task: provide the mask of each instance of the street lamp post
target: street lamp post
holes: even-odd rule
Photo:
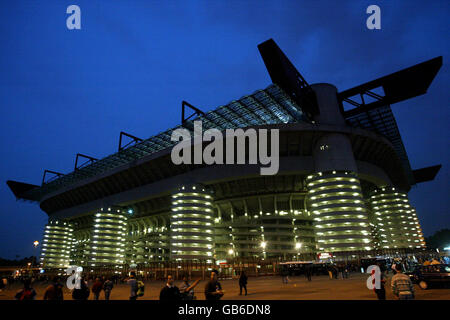
[[[37,253],[37,248],[39,245],[39,241],[35,240],[33,243],[33,245],[36,250],[35,250]],[[35,252],[35,259],[37,263],[37,256]]]
[[[300,260],[300,252],[302,245],[302,243],[298,242],[295,244],[295,248],[297,249],[297,260]]]
[[[267,242],[266,241],[262,241],[261,244],[261,245],[263,252],[263,258],[264,256],[263,260],[264,259],[266,258],[266,254],[265,249],[267,245]]]

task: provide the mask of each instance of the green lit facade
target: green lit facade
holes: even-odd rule
[[[372,211],[372,220],[375,227],[375,235],[374,240],[379,248],[383,249],[414,248],[420,249],[426,247],[421,227],[415,209],[410,205],[407,193],[401,191],[393,187],[386,187],[374,191],[370,196],[370,203]]]
[[[315,222],[315,230],[317,241],[319,251],[324,252],[374,250],[374,245],[370,233],[368,214],[358,177],[353,172],[339,172],[334,171],[317,174],[309,176],[307,185],[309,189],[308,198],[310,206]]]
[[[73,226],[66,222],[60,221],[53,221],[51,219],[45,227],[42,243],[41,255],[40,262],[41,260],[41,265],[47,268],[60,268],[69,266],[72,261],[70,256],[73,251]]]

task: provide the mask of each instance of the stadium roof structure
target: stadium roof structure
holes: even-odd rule
[[[207,112],[191,120],[184,121],[184,123],[119,151],[102,159],[96,160],[80,167],[70,173],[64,175],[60,174],[49,181],[45,182],[40,186],[14,181],[7,181],[8,185],[18,199],[33,201],[39,201],[47,194],[87,178],[92,177],[112,169],[129,163],[173,146],[178,141],[171,141],[171,133],[178,128],[187,128],[192,134],[194,121],[201,120],[204,129],[215,128],[221,130],[271,124],[291,123],[305,120],[302,111],[296,104],[279,86],[272,84],[267,88],[233,101],[212,111]]]
[[[338,93],[338,96],[341,101],[341,111],[349,125],[373,131],[387,138],[393,145],[402,162],[410,184],[433,180],[437,172],[422,169],[420,179],[416,177],[412,169],[394,116],[390,105],[414,97],[425,94],[442,65],[443,61],[442,55],[440,56],[388,75],[357,86],[353,88]],[[357,107],[352,109],[344,111],[342,102]],[[375,93],[376,88],[381,93]],[[429,168],[436,168],[441,166],[434,166]],[[423,174],[430,173],[425,177]]]

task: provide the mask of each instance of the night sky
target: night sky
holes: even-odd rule
[[[450,1],[298,1],[93,1],[1,1],[0,8],[0,140],[1,145],[0,178],[0,257],[12,259],[36,254],[31,243],[40,239],[48,216],[35,204],[18,202],[5,183],[8,179],[40,184],[44,168],[65,173],[72,171],[77,152],[100,158],[116,152],[120,130],[145,139],[179,123],[181,101],[185,100],[206,111],[268,86],[271,82],[257,48],[258,44],[270,38],[274,39],[309,83],[324,82],[332,83],[342,90],[441,55],[445,62],[427,94],[392,106],[413,169],[438,164],[444,165],[434,181],[414,186],[410,193],[411,204],[416,207],[425,235],[430,235],[441,228],[450,227],[449,210],[449,123],[450,79],[448,63],[450,58],[449,29]],[[75,3],[81,7],[81,30],[68,30],[66,26],[66,7]],[[381,7],[381,30],[367,30],[365,9],[373,3]]]

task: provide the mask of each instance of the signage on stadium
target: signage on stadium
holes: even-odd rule
[[[324,259],[328,259],[333,257],[331,253],[319,253],[318,255],[318,259],[322,260]]]
[[[260,168],[260,175],[274,175],[278,173],[279,167],[279,129],[257,129],[249,128],[244,131],[243,129],[226,129],[224,133],[217,129],[213,128],[203,132],[202,125],[202,121],[194,121],[194,133],[192,138],[189,130],[185,128],[179,128],[173,131],[170,140],[179,142],[172,148],[171,157],[172,161],[175,165],[186,164],[245,164],[248,157],[248,164],[260,164],[264,166]],[[270,156],[268,145],[268,131],[270,131]],[[203,142],[210,142],[210,143],[203,148]],[[193,159],[191,150],[193,140]]]

